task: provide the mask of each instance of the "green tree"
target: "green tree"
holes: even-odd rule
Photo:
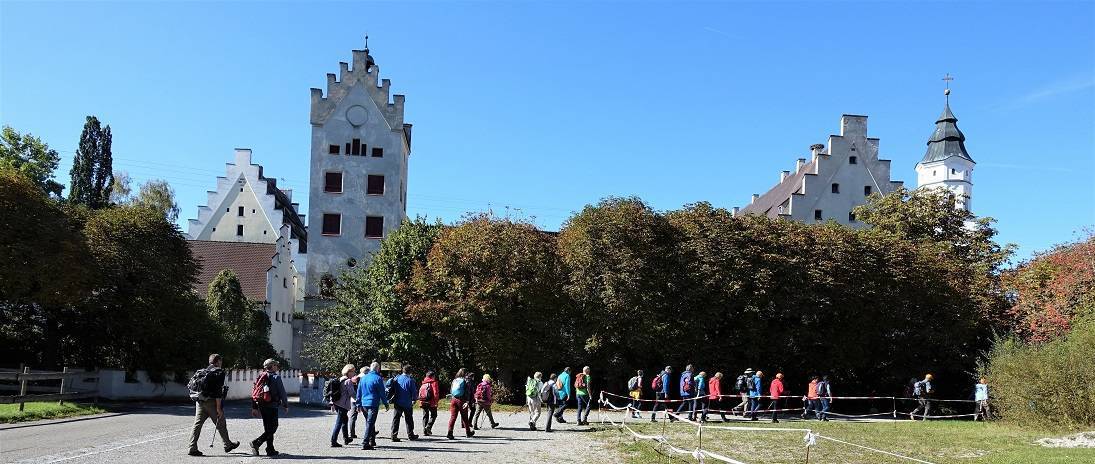
[[[136,204],[149,207],[164,214],[169,222],[176,222],[180,211],[175,199],[174,189],[164,180],[156,179],[150,180],[142,184],[134,201]]]
[[[99,120],[94,116],[88,116],[80,138],[79,147],[74,157],[73,165],[70,172],[71,180],[71,187],[68,198],[71,203],[84,205],[91,209],[98,209],[109,206],[112,183],[112,137],[109,125],[102,127]]]
[[[210,283],[205,302],[211,318],[218,323],[228,343],[222,353],[226,359],[226,365],[241,368],[252,368],[261,367],[264,360],[275,356],[275,351],[269,342],[270,323],[268,315],[256,309],[256,303],[247,299],[244,294],[237,275],[232,269],[223,269]]]
[[[117,205],[129,204],[133,201],[132,194],[132,180],[127,171],[114,171],[112,180],[110,198],[111,203]]]
[[[37,185],[40,189],[56,198],[60,198],[64,186],[54,180],[54,172],[58,166],[60,158],[57,152],[49,147],[37,137],[30,134],[21,134],[11,127],[5,125],[0,136],[0,168],[8,168],[21,173]]]

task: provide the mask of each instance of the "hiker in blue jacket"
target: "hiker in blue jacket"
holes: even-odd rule
[[[359,407],[364,411],[366,419],[366,425],[363,440],[362,450],[370,450],[376,448],[376,421],[380,404],[384,405],[386,412],[388,408],[388,401],[384,381],[379,374],[380,366],[379,362],[373,362],[370,366],[370,371],[359,381],[357,393]]]
[[[401,415],[406,420],[408,440],[414,441],[418,439],[418,435],[414,434],[413,409],[413,404],[418,398],[418,387],[415,381],[410,374],[411,370],[411,366],[405,364],[402,368],[402,373],[393,380],[393,402],[395,410],[391,429],[393,442],[399,442],[398,436],[399,426]]]
[[[562,372],[557,376],[557,382],[561,387],[557,392],[557,396],[559,400],[558,408],[554,416],[557,422],[562,423],[567,423],[563,417],[563,413],[566,409],[567,403],[570,397],[571,385],[570,367],[565,367]]]
[[[681,403],[676,410],[677,415],[687,408],[689,414],[688,419],[693,421],[694,417],[694,398],[696,390],[692,373],[693,367],[690,363],[681,374],[679,385]]]
[[[672,370],[671,366],[666,366],[662,373],[656,375],[653,381],[652,386],[656,396],[656,401],[652,409],[651,422],[656,422],[656,414],[659,408],[665,411],[669,409],[666,402],[669,398],[669,386]],[[667,414],[666,415],[671,422],[678,420]]]
[[[762,381],[764,374],[759,369],[751,379],[749,394],[750,407],[751,421],[758,421],[757,412],[759,408],[762,394]]]

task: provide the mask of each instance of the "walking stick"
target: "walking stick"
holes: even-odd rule
[[[218,429],[219,421],[218,423],[216,418],[214,421],[214,426],[215,428],[213,433],[209,447],[212,448],[219,430]],[[222,419],[223,421],[223,417],[218,416]]]

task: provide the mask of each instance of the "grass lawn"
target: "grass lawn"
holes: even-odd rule
[[[844,422],[784,421],[779,424],[733,422],[725,425],[795,428],[809,428],[822,435],[935,463],[1095,463],[1095,449],[1081,449],[1047,448],[1034,444],[1035,439],[1068,435],[1078,431],[1049,431],[1026,428],[1015,424],[962,421],[896,422]],[[805,463],[804,432],[771,432],[712,430],[704,428],[703,449],[748,463]],[[629,463],[668,462],[665,450],[655,450],[656,442],[648,440],[633,440],[630,433],[623,429],[608,426],[597,433],[598,438],[616,448]],[[810,454],[810,463],[907,463],[912,462],[834,442],[818,439]],[[665,426],[665,435],[676,448],[695,449],[697,442],[697,427],[679,422]],[[628,423],[637,433],[661,436],[663,425],[641,421]],[[672,454],[673,462],[695,461],[686,455]],[[614,414],[612,419],[618,422],[620,415]]]
[[[79,416],[102,413],[107,411],[92,405],[84,405],[67,402],[62,406],[55,402],[31,402],[25,404],[24,411],[20,412],[18,404],[0,404],[0,423],[8,423]]]

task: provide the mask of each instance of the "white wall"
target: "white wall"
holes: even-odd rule
[[[189,392],[185,384],[192,372],[187,372],[187,377],[179,382],[172,380],[170,374],[165,382],[161,384],[151,381],[145,371],[138,371],[135,376],[137,382],[125,382],[125,371],[113,369],[100,369],[98,382],[88,382],[81,377],[71,384],[73,389],[78,391],[95,390],[97,384],[100,397],[111,400],[166,399],[189,399]],[[249,399],[252,386],[260,371],[257,369],[229,370],[226,377],[226,383],[229,387],[228,400]],[[286,370],[281,373],[283,383],[288,394],[294,396],[299,394],[301,382],[299,370]]]

